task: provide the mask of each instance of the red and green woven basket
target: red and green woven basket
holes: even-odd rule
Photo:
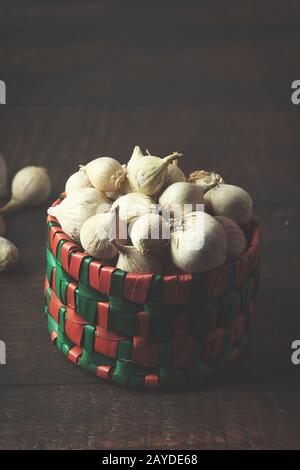
[[[239,355],[248,343],[255,298],[259,283],[259,250],[261,233],[257,223],[252,221],[248,231],[248,248],[239,259],[206,273],[173,275],[132,274],[101,263],[88,255],[65,234],[55,217],[47,216],[47,274],[45,284],[45,311],[52,341],[70,361],[104,379],[110,380],[127,387],[173,389],[197,384],[210,373],[224,366]],[[53,205],[59,204],[65,195],[61,196]]]

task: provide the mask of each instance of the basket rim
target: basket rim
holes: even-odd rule
[[[194,275],[209,275],[212,273],[222,273],[222,271],[230,266],[234,266],[248,256],[251,249],[258,252],[261,240],[261,229],[259,223],[254,215],[250,221],[249,228],[252,232],[250,235],[247,248],[239,257],[225,262],[221,265],[211,270],[199,273],[166,274],[159,274],[164,282],[173,279],[179,283],[186,283],[187,281],[191,281]],[[74,247],[72,251],[77,253],[75,254],[83,260],[87,256],[91,258],[94,265],[100,268],[103,267],[113,270],[117,270],[129,276],[133,281],[136,280],[144,279],[155,276],[155,273],[145,273],[141,274],[128,272],[114,266],[105,265],[101,264],[101,261],[88,254],[79,244],[71,239],[63,230],[57,219],[53,216],[47,215],[47,224],[50,222],[54,222],[57,227],[64,236],[65,240],[71,242],[73,247]],[[51,207],[58,206],[67,195],[64,191],[51,205]]]

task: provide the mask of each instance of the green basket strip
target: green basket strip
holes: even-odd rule
[[[230,290],[232,291],[227,292],[223,297],[220,303],[220,325],[223,327],[229,327],[232,323],[235,317],[240,313],[241,305],[241,295],[239,291],[235,289]]]
[[[170,343],[166,342],[162,342],[159,346],[159,363],[161,366],[162,367],[170,367],[172,364],[173,360],[173,356],[172,347]]]
[[[119,269],[116,269],[112,274],[111,279],[110,292],[110,296],[123,298],[124,294],[124,285],[126,274],[126,272]]]
[[[152,278],[148,291],[147,298],[147,302],[162,302],[163,298],[163,276],[161,275],[156,275]]]
[[[110,307],[108,317],[108,329],[122,336],[133,338],[135,332],[136,318],[134,314],[129,314],[123,313],[121,314]]]
[[[94,327],[90,325],[85,325],[83,334],[82,343],[82,347],[88,351],[88,352],[92,352],[94,351],[95,331],[96,331]]]
[[[131,341],[129,341],[123,340],[125,341],[120,341],[118,349],[118,360],[124,360],[126,361],[131,360],[132,356],[132,353],[133,345]]]
[[[97,307],[97,302],[96,302],[92,299],[87,298],[80,295],[78,295],[78,303],[77,310],[80,315],[87,321],[91,324],[93,325],[96,323]]]
[[[211,329],[211,325],[213,320],[213,316],[217,308],[216,302],[212,300],[203,299],[199,299],[196,303],[191,301],[187,304],[187,328],[188,334],[194,337],[201,338],[205,336]]]
[[[162,388],[167,388],[165,389],[174,388],[179,388],[185,386],[187,382],[186,380],[186,376],[184,370],[178,368],[164,367],[160,368],[159,372],[160,378],[160,384]]]
[[[191,288],[190,302],[196,304],[196,303],[201,301],[206,295],[206,285],[205,280],[204,273],[196,273],[192,275]]]

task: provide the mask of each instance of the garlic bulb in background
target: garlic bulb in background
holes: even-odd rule
[[[204,194],[204,201],[208,209],[214,213],[212,214],[228,217],[240,225],[246,224],[250,221],[252,214],[252,210],[253,204],[250,195],[243,189],[233,185],[221,184],[216,186]]]
[[[225,231],[227,239],[227,254],[226,259],[229,260],[234,259],[238,257],[245,251],[247,243],[246,238],[243,232],[239,226],[232,220],[226,217],[220,216],[215,216],[215,218],[223,227]]]
[[[186,178],[183,172],[178,166],[178,162],[176,159],[173,163],[168,165],[167,170],[168,170],[167,177],[166,186],[169,186],[174,183],[179,182],[185,182]]]
[[[87,188],[91,188],[93,187],[91,182],[84,168],[79,168],[81,169],[69,177],[66,183],[65,190],[67,195],[68,195],[80,189]]]
[[[159,203],[163,209],[168,209],[174,212],[175,217],[178,217],[198,209],[203,209],[201,207],[197,208],[196,204],[204,204],[203,197],[203,190],[199,187],[191,183],[185,182],[177,182],[167,187],[159,197]]]
[[[110,211],[114,211],[118,210],[119,217],[123,220],[129,223],[135,218],[150,212],[154,202],[151,198],[140,193],[132,192],[118,198],[113,204]]]
[[[0,208],[0,213],[4,213],[27,206],[35,206],[45,201],[49,196],[51,189],[51,182],[47,171],[44,167],[28,166],[17,172],[12,181],[12,198],[6,205]]]
[[[2,237],[5,233],[6,225],[4,220],[2,216],[0,216],[0,237]]]
[[[18,257],[18,250],[16,246],[11,242],[5,238],[4,237],[0,237],[0,271],[2,271],[9,266],[17,261]]]
[[[114,246],[111,242],[111,240],[116,238],[116,228],[114,224],[114,216],[110,213],[100,213],[93,216],[87,220],[85,222],[82,226],[80,233],[80,240],[83,248],[88,254],[98,259],[110,259],[116,256],[117,252]]]
[[[85,166],[83,166],[92,184],[97,190],[105,192],[115,192],[119,190],[125,180],[126,174],[124,169],[120,163],[116,160],[112,158],[108,157],[99,157],[90,162]]]
[[[167,182],[168,168],[168,164],[182,156],[183,155],[176,152],[164,158],[161,158],[149,155],[144,158],[139,151],[135,150],[139,147],[135,147],[133,154],[127,166],[127,171],[129,182],[134,191],[141,193],[148,196],[152,196],[160,192]]]
[[[171,232],[171,259],[175,266],[185,272],[191,273],[196,272],[204,272],[215,268],[223,264],[226,258],[227,239],[225,231],[221,224],[208,214],[203,212],[193,212],[184,216],[183,218],[176,221]]]
[[[154,248],[160,247],[167,244],[170,238],[170,233],[169,224],[159,215],[155,213],[149,213],[135,219],[132,224],[130,231],[130,235],[133,245],[139,252],[144,253]]]
[[[54,207],[50,207],[48,210],[48,214],[57,218],[64,232],[73,240],[79,242],[80,240],[80,230],[85,221],[97,213],[109,211],[110,206],[104,193],[100,192],[93,188],[84,188],[70,194],[58,205]]]
[[[150,253],[146,253],[142,254],[133,246],[126,246],[120,245],[114,242],[115,247],[119,252],[119,257],[117,262],[116,267],[130,273],[135,273],[140,274],[147,273],[161,274],[163,270],[162,266],[158,257]]]
[[[218,174],[214,172],[211,172],[203,170],[198,170],[191,173],[188,178],[188,181],[195,184],[199,186],[203,189],[203,193],[215,186],[219,184],[221,184],[225,183],[222,177]]]
[[[6,163],[3,156],[0,153],[0,197],[6,197],[8,192],[7,187],[7,168]]]

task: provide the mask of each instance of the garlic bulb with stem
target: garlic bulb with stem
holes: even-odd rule
[[[113,158],[109,157],[99,157],[88,163],[87,165],[83,166],[92,184],[97,190],[105,192],[115,192],[119,190],[124,182],[126,177],[126,173],[124,169],[120,163]]]
[[[64,232],[74,241],[79,242],[80,240],[80,230],[85,221],[97,213],[108,212],[110,209],[110,205],[104,193],[100,192],[93,188],[84,188],[70,194],[58,205],[48,209],[48,214],[57,218]]]
[[[173,228],[171,231],[171,259],[175,266],[181,270],[189,273],[209,271],[223,264],[226,258],[227,242],[225,230],[220,223],[216,221],[213,217],[206,213],[198,211],[187,214],[183,218],[175,220]]]
[[[50,194],[51,188],[51,182],[47,171],[44,167],[28,166],[17,172],[12,181],[12,198],[6,205],[0,208],[0,213],[6,213],[27,206],[36,206],[47,200]]]
[[[3,236],[5,234],[6,226],[4,219],[1,215],[0,218],[0,236]]]
[[[132,241],[133,245],[139,252],[144,253],[151,251],[155,248],[161,247],[169,243],[170,235],[170,229],[169,225],[165,219],[158,214],[154,213],[149,213],[139,217],[132,222],[129,235]]]
[[[81,228],[80,235],[80,242],[85,251],[90,255],[98,259],[110,259],[117,255],[117,251],[111,241],[112,240],[117,238],[117,229],[113,215],[109,212],[107,213],[98,213],[85,221]],[[122,241],[126,244],[127,239]]]
[[[168,165],[167,170],[168,170],[167,177],[166,186],[169,186],[174,183],[179,182],[185,182],[186,178],[183,172],[179,167],[178,164],[178,160],[175,160],[174,162]]]
[[[150,253],[146,253],[142,254],[133,246],[129,246],[121,245],[114,241],[113,243],[119,253],[119,257],[116,266],[119,269],[121,269],[129,273],[146,274],[161,274],[163,270],[161,263],[158,257]]]
[[[164,209],[168,209],[174,212],[175,217],[181,216],[190,212],[203,209],[202,205],[204,204],[203,197],[203,189],[191,183],[185,182],[176,182],[165,189],[162,193],[159,198],[159,202],[160,206]]]
[[[216,186],[205,193],[204,197],[204,201],[207,208],[209,210],[215,215],[228,217],[240,225],[248,224],[252,216],[252,212],[253,204],[250,195],[243,189],[233,185],[225,184],[221,184]]]
[[[7,168],[6,163],[4,158],[1,153],[0,156],[0,197],[6,197],[8,193],[7,184]]]
[[[18,260],[18,250],[16,246],[10,241],[3,237],[0,237],[0,272],[2,271]]]
[[[150,212],[154,205],[154,201],[149,197],[137,192],[133,192],[125,195],[121,196],[112,204],[111,211],[115,211],[118,210],[119,218],[129,223],[135,218]]]
[[[231,260],[237,258],[245,251],[247,244],[246,238],[243,232],[237,223],[230,219],[226,217],[222,216],[215,216],[214,218],[222,225],[225,231],[227,239],[227,254],[226,259]]]
[[[181,157],[182,154],[175,152],[163,158],[161,158],[149,155],[145,157],[138,151],[139,147],[135,147],[133,154],[127,166],[127,171],[129,182],[134,191],[139,192],[148,196],[152,196],[159,193],[161,189],[165,186],[167,179],[169,163]]]
[[[218,174],[216,172],[212,172],[204,170],[198,170],[191,173],[190,174],[188,178],[188,182],[193,183],[199,186],[203,189],[204,192],[219,184],[224,184],[225,182],[223,178]]]
[[[66,194],[68,195],[80,189],[87,188],[92,188],[93,186],[86,172],[82,166],[78,171],[70,176],[67,181],[65,187]]]

